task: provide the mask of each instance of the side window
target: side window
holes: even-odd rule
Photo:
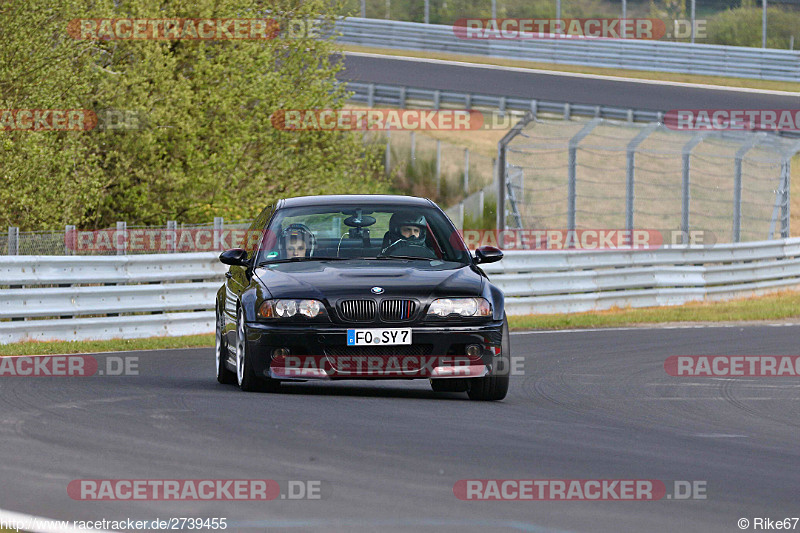
[[[247,236],[244,242],[245,249],[248,253],[247,256],[250,261],[258,248],[264,230],[275,210],[274,205],[267,205],[256,218],[248,229]]]

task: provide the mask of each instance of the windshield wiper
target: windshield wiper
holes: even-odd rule
[[[338,261],[345,260],[348,258],[332,257],[294,257],[292,258],[278,259],[269,261],[265,261],[261,262],[256,265],[258,267],[275,264],[287,263],[294,262],[317,261]]]
[[[415,256],[397,255],[380,255],[375,257],[368,257],[363,259],[378,259],[376,260],[394,259],[419,260],[430,261],[436,260],[436,258],[431,258]]]

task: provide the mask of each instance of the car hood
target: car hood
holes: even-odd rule
[[[303,298],[326,299],[330,302],[345,298],[375,297],[371,290],[374,286],[384,288],[380,298],[409,297],[425,300],[430,297],[465,296],[478,296],[482,293],[483,277],[470,266],[457,266],[453,263],[410,261],[362,261],[287,263],[256,269],[256,275],[273,298]]]

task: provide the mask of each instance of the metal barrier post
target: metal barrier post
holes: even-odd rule
[[[65,255],[75,255],[76,248],[77,244],[77,233],[75,225],[65,225],[65,238],[64,242],[65,248]]]
[[[8,255],[19,255],[19,227],[8,226]]]
[[[410,133],[410,161],[412,168],[415,168],[416,150],[415,136],[415,132],[413,129]]]
[[[224,227],[224,221],[223,217],[214,217],[213,228],[214,226],[214,251],[220,251],[221,249],[222,234]]]
[[[114,243],[116,251],[116,255],[126,255],[127,251],[127,225],[125,221],[118,221],[116,224],[115,240]]]
[[[391,156],[391,130],[387,128],[386,136],[385,159],[385,171],[387,176],[391,175],[390,174]]]
[[[464,169],[464,193],[469,195],[469,149],[465,147],[464,154],[465,152]]]
[[[437,197],[441,191],[441,141],[437,139],[436,144],[436,185]]]
[[[167,253],[175,253],[177,248],[177,222],[173,220],[167,220],[166,227],[165,240],[167,244]]]

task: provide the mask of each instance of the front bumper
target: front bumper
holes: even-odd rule
[[[412,326],[412,345],[372,346],[347,347],[347,330],[353,328],[363,329],[372,327],[381,328],[386,325],[341,326],[333,325],[276,325],[259,322],[246,323],[248,354],[252,357],[253,368],[257,375],[282,380],[383,379],[472,378],[489,375],[496,367],[501,354],[502,322],[483,323],[479,325],[438,325]],[[480,355],[470,357],[466,356],[466,345],[481,345]],[[289,350],[289,356],[273,356],[274,349],[285,348]]]

